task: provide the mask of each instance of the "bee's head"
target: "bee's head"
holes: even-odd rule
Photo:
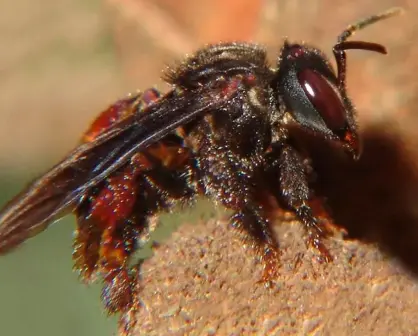
[[[279,57],[276,81],[279,98],[285,105],[286,111],[291,115],[292,119],[305,128],[325,138],[342,143],[343,147],[356,158],[360,156],[361,148],[356,121],[354,107],[346,92],[346,50],[351,49],[367,50],[385,54],[386,50],[381,44],[359,41],[346,41],[354,32],[372,23],[399,13],[400,9],[393,9],[382,14],[373,16],[347,28],[338,38],[338,42],[334,45],[333,50],[337,65],[337,72],[335,72],[323,53],[315,48],[301,44],[285,42]]]

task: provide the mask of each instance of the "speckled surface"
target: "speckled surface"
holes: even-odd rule
[[[326,265],[316,262],[315,251],[305,248],[303,236],[304,232],[299,223],[283,223],[277,226],[283,254],[280,274],[273,289],[268,289],[259,283],[262,267],[250,251],[245,251],[234,233],[228,227],[227,222],[211,220],[197,225],[183,225],[170,240],[157,248],[154,256],[143,264],[142,290],[138,293],[144,306],[138,313],[138,327],[134,335],[411,335],[418,332],[418,290],[415,281],[392,259],[383,255],[376,247],[353,241],[343,241],[338,237],[330,239],[327,243],[336,261]]]

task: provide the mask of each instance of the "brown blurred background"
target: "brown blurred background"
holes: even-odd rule
[[[404,140],[417,138],[415,105],[417,101],[418,46],[417,2],[410,0],[349,1],[337,0],[232,0],[228,1],[210,0],[193,1],[189,0],[45,0],[36,2],[29,0],[1,0],[0,5],[0,166],[3,202],[24,183],[57,160],[76,144],[81,134],[100,110],[126,93],[151,86],[167,89],[158,79],[164,68],[205,43],[232,40],[257,41],[267,47],[273,63],[285,36],[293,40],[305,40],[320,47],[331,57],[331,48],[338,34],[350,23],[393,6],[403,6],[407,11],[406,15],[379,23],[359,33],[355,38],[383,43],[391,53],[385,57],[376,54],[354,51],[349,53],[349,91],[357,106],[362,126],[388,120],[392,125],[399,124],[406,135]],[[32,241],[14,254],[0,261],[0,325],[2,335],[111,335],[116,328],[113,320],[107,320],[102,314],[97,287],[90,289],[80,285],[71,270],[71,232],[73,225],[71,217]]]

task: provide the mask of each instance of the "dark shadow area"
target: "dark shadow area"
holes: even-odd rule
[[[327,205],[336,224],[345,228],[348,232],[348,239],[358,239],[368,242],[378,243],[380,247],[390,254],[400,259],[412,273],[418,274],[418,172],[417,159],[401,141],[401,134],[383,125],[378,127],[366,129],[362,135],[363,141],[363,153],[359,161],[355,162],[338,148],[333,148],[329,145],[310,136],[307,142],[311,155],[313,167],[317,174],[315,188],[317,195],[327,198]]]

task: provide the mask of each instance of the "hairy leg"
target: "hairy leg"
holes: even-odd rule
[[[256,154],[243,157],[232,152],[231,145],[228,141],[229,137],[220,137],[218,132],[212,130],[213,124],[211,117],[207,117],[200,130],[202,136],[196,135],[198,146],[198,160],[206,195],[227,208],[232,210],[231,225],[238,233],[244,244],[252,249],[260,259],[264,266],[264,271],[261,281],[270,284],[277,274],[279,257],[278,243],[272,231],[267,209],[257,197],[256,192],[258,188],[254,175],[258,167],[262,167],[262,158]]]
[[[109,178],[93,193],[87,197],[77,209],[78,227],[74,245],[74,252],[75,268],[79,270],[83,280],[89,281],[99,274],[103,280],[102,299],[109,314],[122,313],[120,320],[120,328],[128,332],[133,326],[133,316],[139,307],[133,294],[139,273],[139,267],[130,267],[132,254],[145,242],[149,239],[149,233],[154,229],[153,220],[155,215],[162,211],[168,211],[176,204],[180,202],[186,203],[192,200],[195,193],[190,184],[186,166],[176,171],[171,170],[164,166],[155,164],[147,170],[139,170],[139,174],[116,174]]]
[[[298,152],[290,146],[284,146],[281,150],[278,161],[281,196],[287,205],[295,212],[297,216],[304,224],[307,230],[308,236],[308,243],[321,253],[320,261],[331,261],[332,258],[328,250],[322,242],[323,238],[327,235],[328,231],[314,215],[312,210],[309,204],[310,200],[310,192],[306,170],[306,166]]]
[[[232,227],[240,232],[242,240],[246,246],[251,247],[262,262],[264,269],[260,282],[262,282],[269,286],[274,282],[277,276],[279,267],[279,259],[280,255],[278,242],[275,238],[271,228],[271,221],[263,213],[263,209],[260,205],[259,209],[254,208],[250,209],[245,208],[237,211],[231,216],[231,223]]]

